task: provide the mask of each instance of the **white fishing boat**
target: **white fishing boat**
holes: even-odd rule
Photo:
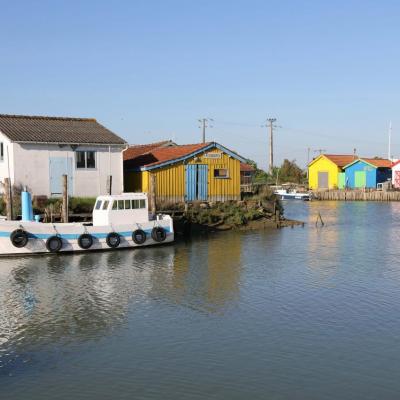
[[[284,200],[301,200],[306,201],[310,200],[310,194],[305,192],[297,192],[296,190],[284,189],[278,189],[273,193],[277,195],[279,199]]]
[[[150,220],[148,210],[148,200],[146,193],[127,193],[119,195],[98,196],[93,211],[93,223],[45,223],[33,221],[31,201],[28,205],[23,203],[23,220],[17,221],[0,220],[0,255],[24,255],[40,253],[51,253],[85,251],[106,250],[163,244],[174,240],[173,220],[169,215],[159,214]],[[23,202],[26,197],[22,197]]]

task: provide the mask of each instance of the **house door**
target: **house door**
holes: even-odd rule
[[[185,166],[186,172],[185,193],[185,197],[187,201],[191,201],[200,200],[206,201],[208,198],[208,166],[201,164],[190,164]]]
[[[355,171],[355,188],[362,188],[366,187],[366,171]]]
[[[329,183],[328,185],[329,179],[328,179],[329,177],[328,172],[318,172],[318,188],[322,188],[327,189],[329,188]]]
[[[73,192],[73,162],[72,158],[62,157],[51,157],[49,160],[50,182],[50,192],[51,196],[57,196],[62,195],[63,190],[62,183],[62,175],[67,174],[68,176],[68,192],[71,196]]]

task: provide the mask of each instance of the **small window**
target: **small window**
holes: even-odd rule
[[[87,151],[86,154],[86,168],[90,168],[94,169],[96,167],[95,158],[95,152],[93,151]]]
[[[0,142],[0,161],[4,161],[4,143],[2,142]]]
[[[96,161],[95,163],[96,156],[96,152],[94,151],[76,151],[76,168],[81,169],[92,169],[96,168]]]
[[[118,209],[118,205],[117,201],[113,201],[112,208],[112,210],[117,210]]]
[[[125,200],[125,209],[131,209],[131,201],[129,200]]]
[[[85,152],[79,151],[77,152],[76,153],[76,167],[81,169],[84,168],[85,168]]]
[[[214,169],[214,177],[217,178],[229,178],[228,169],[222,168],[224,169]]]
[[[139,208],[139,200],[132,200],[132,208],[137,209]]]
[[[100,200],[98,200],[95,206],[96,211],[97,210],[101,209],[101,207],[102,201]]]
[[[120,210],[124,210],[124,200],[118,200],[118,209]]]
[[[146,208],[146,201],[143,199],[141,199],[140,202],[140,208]]]
[[[107,209],[109,205],[109,201],[107,200],[105,201],[104,202],[102,210],[103,208],[103,210],[107,210]]]

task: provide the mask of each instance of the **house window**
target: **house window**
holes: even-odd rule
[[[224,168],[220,168],[222,169],[214,169],[214,178],[228,178],[229,176],[228,169]]]
[[[94,151],[76,151],[76,168],[81,169],[92,169],[96,168],[96,164],[95,159],[96,152]]]
[[[92,168],[92,169],[96,168],[95,157],[95,152],[93,151],[87,151],[86,154],[86,168]]]
[[[0,161],[4,161],[4,143],[2,142],[0,142]]]

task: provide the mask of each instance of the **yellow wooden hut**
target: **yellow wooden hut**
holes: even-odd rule
[[[151,186],[155,186],[156,201],[172,202],[195,201],[217,201],[240,200],[240,163],[245,161],[240,155],[215,142],[185,145],[178,145],[164,142],[160,143],[130,147],[124,153],[124,191],[129,192],[150,192]]]
[[[308,168],[308,172],[309,188],[313,190],[322,189],[332,189],[343,188],[345,185],[345,179],[344,166],[354,161],[358,157],[354,155],[343,155],[321,154],[309,163]]]

